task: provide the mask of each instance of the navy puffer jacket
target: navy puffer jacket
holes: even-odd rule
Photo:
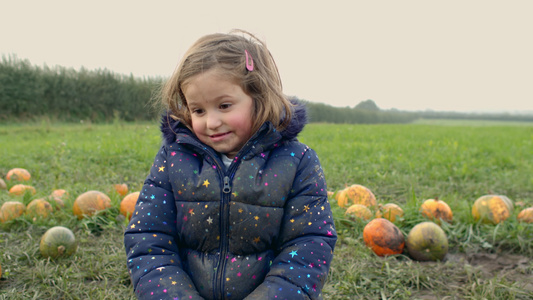
[[[321,290],[325,282],[337,237],[328,200],[324,175],[316,153],[307,146],[297,141],[296,137],[306,124],[306,109],[300,104],[295,109],[293,118],[288,129],[278,133],[270,123],[265,123],[243,148],[226,170],[217,152],[202,143],[182,124],[167,117],[163,118],[162,127],[164,142],[157,155],[142,189],[133,215],[124,236],[128,267],[136,295],[141,299],[321,299]]]

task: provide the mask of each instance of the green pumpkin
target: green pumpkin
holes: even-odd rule
[[[422,222],[414,226],[409,233],[406,240],[406,247],[410,256],[417,261],[442,261],[448,252],[448,239],[446,234],[442,228],[435,223],[428,221]]]
[[[46,258],[51,257],[49,258],[67,257],[71,255],[76,252],[77,248],[77,242],[73,233],[70,229],[62,226],[56,226],[47,230],[41,239],[40,246],[40,251],[42,256]]]

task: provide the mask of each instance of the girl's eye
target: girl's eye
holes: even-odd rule
[[[203,110],[201,109],[193,109],[192,112],[194,114],[199,114],[203,113]]]
[[[227,109],[232,106],[230,105],[232,104],[227,103],[223,104],[221,104],[220,107],[222,109]]]

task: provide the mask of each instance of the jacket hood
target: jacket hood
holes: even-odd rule
[[[290,123],[284,130],[280,132],[281,138],[289,140],[296,138],[297,136],[303,129],[308,122],[308,117],[306,105],[301,101],[291,97],[290,101],[293,105],[292,109],[293,111],[292,117]],[[178,120],[173,119],[170,115],[168,111],[162,115],[160,129],[162,133],[163,139],[166,144],[170,144],[176,141],[176,135],[181,132],[191,134],[190,130]],[[273,127],[270,123],[268,127],[271,131]],[[261,130],[266,126],[262,126],[260,130]]]

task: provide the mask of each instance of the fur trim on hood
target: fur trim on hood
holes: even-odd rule
[[[297,136],[303,129],[308,122],[308,118],[306,105],[301,101],[291,97],[290,101],[293,106],[293,111],[292,118],[288,126],[280,133],[282,138],[289,140],[296,138]],[[185,131],[190,135],[190,130],[178,120],[174,120],[170,115],[168,111],[167,113],[162,115],[160,127],[164,142],[170,144],[176,141],[176,134]]]

